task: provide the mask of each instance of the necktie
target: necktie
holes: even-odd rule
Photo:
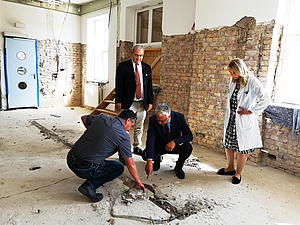
[[[141,86],[140,77],[137,65],[137,63],[135,68],[136,74],[136,86],[137,84],[136,93],[136,98],[139,99],[142,97],[141,92]]]
[[[166,123],[165,127],[165,131],[167,140],[170,141],[170,134],[168,125]]]

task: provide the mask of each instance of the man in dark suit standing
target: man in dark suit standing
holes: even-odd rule
[[[185,174],[182,169],[184,162],[191,154],[193,149],[190,143],[194,138],[191,131],[187,124],[183,114],[177,112],[173,112],[168,105],[163,104],[159,104],[156,108],[156,114],[151,117],[149,121],[149,126],[147,136],[146,148],[142,155],[144,160],[148,160],[145,169],[148,179],[152,172],[159,170],[163,154],[180,154],[174,170],[176,174],[179,179],[185,179]]]
[[[153,99],[152,76],[151,68],[147,63],[142,62],[144,54],[144,49],[142,45],[135,45],[132,49],[131,53],[132,57],[131,59],[120,63],[117,68],[116,77],[116,88],[115,107],[116,111],[121,111],[121,109],[130,109],[136,113],[137,119],[136,123],[134,127],[134,141],[133,145],[134,153],[140,154],[142,151],[142,144],[143,126],[147,111],[151,110],[153,103]]]

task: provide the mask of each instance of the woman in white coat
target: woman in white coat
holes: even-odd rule
[[[233,175],[232,180],[232,184],[239,184],[241,181],[241,173],[246,163],[248,154],[254,153],[255,148],[262,148],[262,143],[258,123],[257,116],[267,107],[271,100],[269,95],[263,87],[259,80],[251,74],[243,60],[236,58],[229,63],[229,71],[231,75],[231,78],[228,91],[227,105],[224,126],[224,133],[223,144],[226,150],[228,164],[227,168],[223,168],[218,171],[217,174],[222,175]],[[235,156],[237,153],[237,160],[236,171],[235,168]]]

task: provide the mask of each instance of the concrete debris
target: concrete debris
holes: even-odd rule
[[[129,189],[125,194],[121,196],[121,202],[125,203],[127,206],[133,203],[134,201],[139,200],[143,200],[145,199],[145,195],[142,190],[134,188],[131,188],[133,189]]]
[[[192,155],[185,161],[184,166],[194,167],[200,170],[201,169],[200,165],[201,165],[200,161],[201,162],[199,158],[197,157],[195,157]]]

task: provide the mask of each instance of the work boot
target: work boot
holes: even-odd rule
[[[86,196],[93,202],[98,202],[102,200],[103,199],[103,195],[100,193],[96,193],[94,189],[86,182],[88,181],[85,181],[78,189],[79,192]]]

